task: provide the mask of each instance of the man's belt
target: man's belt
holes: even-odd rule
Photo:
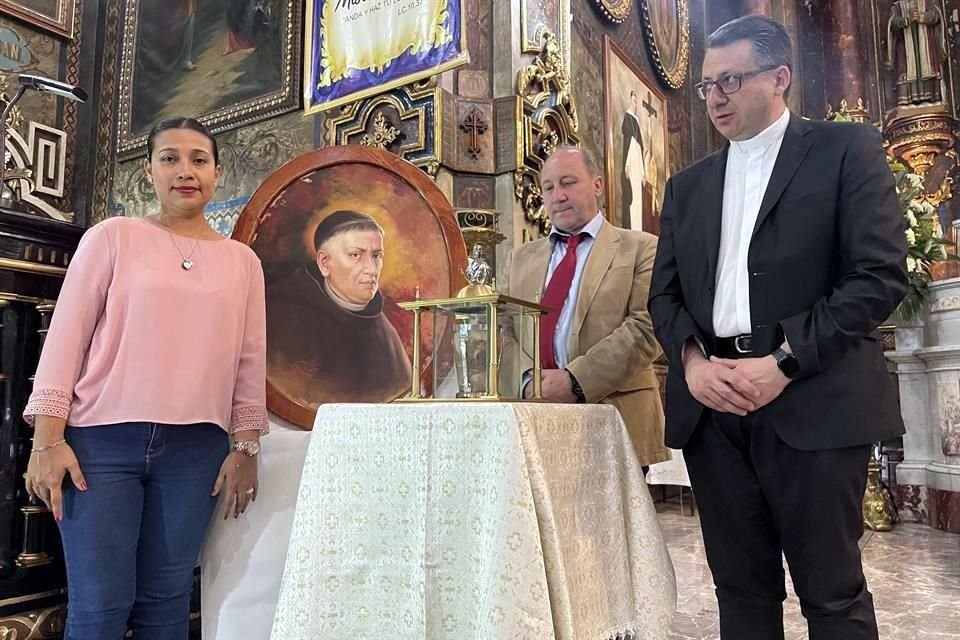
[[[741,334],[741,335],[730,337],[718,337],[713,339],[714,347],[714,352],[718,357],[732,359],[744,358],[753,356],[752,339],[752,334]]]

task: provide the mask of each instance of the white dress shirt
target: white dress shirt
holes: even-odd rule
[[[785,109],[782,115],[770,126],[749,140],[730,142],[727,158],[722,205],[722,222],[713,311],[714,332],[717,337],[728,337],[751,333],[750,292],[749,287],[748,254],[752,236],[764,194],[770,179],[790,118],[790,111]]]
[[[588,237],[582,239],[576,249],[577,259],[576,267],[568,296],[563,305],[558,321],[554,338],[554,351],[557,368],[565,368],[569,362],[568,347],[575,309],[578,301],[581,283],[588,257],[596,238],[604,221],[603,215],[599,211],[596,216],[582,229],[580,233],[586,233]],[[560,240],[567,235],[555,229],[550,232],[550,240],[553,246],[544,288],[548,285],[557,267],[567,252],[566,242]],[[543,295],[541,291],[541,300]]]

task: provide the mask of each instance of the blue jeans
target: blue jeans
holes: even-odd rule
[[[60,526],[68,577],[68,610],[65,640],[122,640],[129,621],[137,640],[184,640],[188,637],[189,609],[193,572],[217,498],[210,495],[220,468],[229,451],[228,436],[214,424],[162,425],[151,423],[128,423],[124,424],[66,429],[65,437],[77,456],[89,490],[80,492],[66,479],[63,496],[64,514]]]

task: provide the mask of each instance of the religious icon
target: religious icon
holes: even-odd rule
[[[646,30],[647,40],[654,66],[669,87],[678,88],[684,83],[689,57],[689,21],[687,0],[642,0],[641,4]]]
[[[947,55],[944,31],[944,19],[938,4],[933,0],[896,0],[893,4],[891,17],[888,24],[888,40],[887,63],[896,72],[897,104],[903,105],[942,101],[942,62]]]
[[[291,273],[272,282],[267,295],[268,371],[272,378],[314,405],[325,396],[347,401],[380,402],[397,397],[409,388],[410,361],[397,331],[384,312],[385,299],[380,287],[387,238],[382,227],[370,215],[354,210],[338,210],[323,218],[314,231],[312,258]]]
[[[118,150],[123,157],[142,150],[148,130],[162,118],[186,114],[197,117],[217,131],[257,119],[259,115],[272,116],[298,107],[299,53],[302,3],[295,0],[221,0],[215,3],[196,0],[127,0],[124,10],[129,17],[125,21],[123,56],[121,65],[122,85],[129,88],[120,96]]]
[[[414,319],[396,303],[421,295],[439,298],[450,297],[462,287],[467,254],[453,210],[443,193],[421,170],[385,150],[349,145],[318,149],[289,162],[267,178],[247,204],[232,237],[250,245],[261,259],[265,274],[267,310],[267,374],[268,408],[284,419],[309,429],[319,404],[332,402],[388,402],[410,391]],[[432,326],[421,332],[421,344],[430,349],[435,338]],[[432,381],[433,360],[422,361],[424,380]],[[449,373],[454,363],[443,363]],[[440,326],[437,330],[450,332],[450,327]]]
[[[608,218],[626,228],[636,229],[658,234],[660,209],[667,176],[666,99],[660,92],[610,39],[606,37],[604,50],[605,84],[605,103],[607,212]]]

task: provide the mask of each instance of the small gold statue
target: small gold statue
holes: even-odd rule
[[[898,514],[891,495],[881,479],[881,464],[871,449],[871,456],[868,465],[868,472],[867,485],[862,504],[862,518],[866,528],[875,531],[889,531],[898,520]]]

